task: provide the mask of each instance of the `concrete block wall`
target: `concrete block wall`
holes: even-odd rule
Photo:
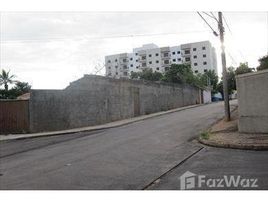
[[[239,113],[238,126],[240,132],[255,133],[268,133],[268,70],[264,70],[258,72],[245,74],[237,76],[236,79],[237,88],[238,96],[237,94],[238,100],[238,109]]]
[[[142,81],[115,79],[100,76],[86,75],[82,78],[73,82],[64,90],[32,90],[30,102],[30,128],[31,132],[49,131],[67,129],[101,124],[122,119],[130,118],[136,116],[162,111],[184,106],[200,103],[199,88],[187,85],[170,84],[162,83],[157,83]]]

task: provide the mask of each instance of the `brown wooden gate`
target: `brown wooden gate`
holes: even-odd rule
[[[29,131],[29,100],[1,100],[0,103],[0,134],[19,133],[24,133]]]

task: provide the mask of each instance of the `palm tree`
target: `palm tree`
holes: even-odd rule
[[[13,80],[15,77],[15,75],[11,75],[9,74],[10,72],[9,70],[8,72],[3,69],[2,68],[2,73],[0,75],[0,86],[3,85],[4,85],[5,91],[8,91],[8,84],[12,84],[13,83],[17,81]]]

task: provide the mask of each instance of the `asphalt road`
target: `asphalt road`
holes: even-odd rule
[[[204,155],[207,161],[201,156],[208,149],[198,144],[191,142],[201,131],[207,128],[218,120],[224,115],[222,103],[215,103],[207,105],[193,108],[149,119],[120,127],[94,132],[88,132],[64,135],[29,139],[1,142],[0,153],[0,189],[163,189],[178,189],[174,186],[168,185],[171,174],[174,177],[184,172],[185,168],[181,171],[180,167],[197,158],[197,164],[201,162],[210,166],[211,162],[219,163],[218,171],[222,165],[219,161],[223,163],[229,163],[228,165],[232,170],[232,163],[237,159],[229,160],[229,156],[230,152],[221,158],[221,150],[210,148],[217,152],[214,156],[215,159],[209,159]],[[261,162],[262,158],[266,160],[258,166],[263,166],[267,168],[267,152],[261,152],[258,160],[250,159],[246,162],[240,164],[255,164],[255,161]],[[248,156],[256,157],[256,154],[250,154],[244,153],[241,159]],[[265,168],[260,168],[259,175],[266,173],[261,171]],[[203,170],[207,170],[204,165]],[[176,171],[176,175],[172,174]],[[225,168],[221,170],[224,172]]]

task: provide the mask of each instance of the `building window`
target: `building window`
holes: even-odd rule
[[[152,64],[152,61],[149,61],[149,64]]]
[[[125,65],[124,64],[123,69],[127,69],[127,66]]]
[[[164,60],[164,64],[169,64],[169,60]]]
[[[157,61],[156,59],[156,63],[159,63],[158,59]]]
[[[137,69],[140,67],[136,66],[136,70]]]
[[[207,62],[203,62],[203,65],[207,65]]]
[[[125,77],[126,76],[129,74],[126,72],[123,73]]]
[[[176,59],[173,59],[173,62],[176,62]]]
[[[144,60],[146,59],[146,56],[142,56],[141,59]]]
[[[168,71],[169,69],[169,67],[165,67],[165,71]]]
[[[195,70],[195,73],[198,73],[198,70]]]
[[[156,52],[155,56],[159,56],[158,52],[157,54]]]
[[[142,67],[146,67],[146,63],[142,63]]]
[[[191,61],[190,60],[190,57],[186,57],[185,60],[187,62]]]
[[[196,51],[196,48],[193,48],[193,51]]]
[[[181,61],[181,58],[178,58],[178,61]]]
[[[117,62],[117,59],[115,59],[115,62]]]
[[[207,69],[204,69],[204,72],[207,72]]]
[[[168,53],[164,53],[163,55],[164,57],[168,57],[169,54]]]
[[[115,66],[115,68],[118,68],[118,66]]]
[[[111,60],[108,60],[108,63],[111,63]]]
[[[139,53],[135,53],[136,57],[138,54]]]
[[[158,67],[155,69],[159,71],[159,67]]]
[[[173,55],[175,55],[175,52],[172,52]]]
[[[197,63],[194,63],[194,66],[197,66]]]
[[[149,57],[152,57],[151,53],[150,55],[149,53]]]
[[[190,50],[185,50],[185,54],[190,54]]]
[[[122,61],[125,62],[128,60],[124,58]]]
[[[193,58],[196,59],[197,57],[197,55],[194,55]]]
[[[116,72],[116,75],[118,75],[118,72]]]
[[[206,46],[205,48],[203,45],[202,50],[206,50]]]
[[[138,62],[138,59],[135,61]]]
[[[204,59],[206,56],[206,54],[203,54]]]
[[[109,69],[111,69],[110,65],[108,68]]]
[[[180,51],[177,51],[177,54],[180,54]]]
[[[130,67],[133,67],[133,64],[131,64]]]
[[[134,58],[130,58],[131,62],[133,59]]]

